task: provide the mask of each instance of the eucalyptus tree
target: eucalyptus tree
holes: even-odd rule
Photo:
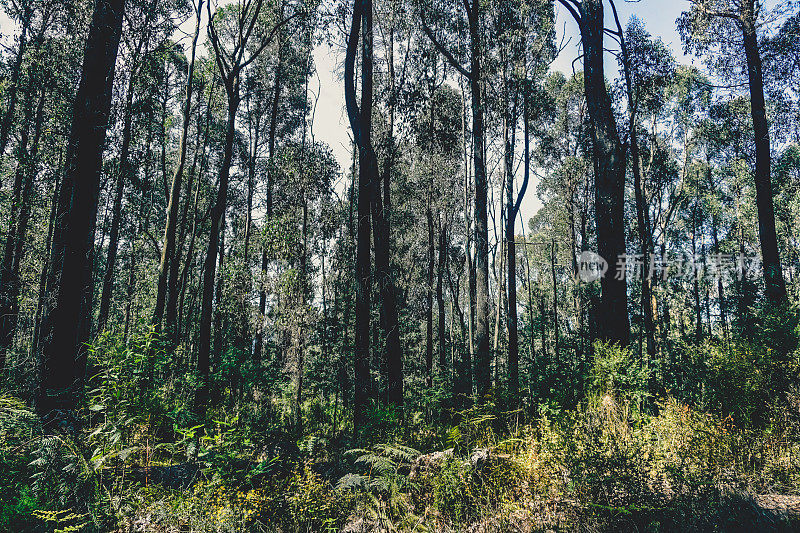
[[[489,244],[488,221],[488,181],[485,156],[485,138],[483,86],[483,65],[485,54],[484,30],[486,6],[479,0],[463,0],[463,15],[460,9],[439,2],[423,3],[420,7],[420,17],[424,32],[457,73],[468,81],[471,106],[472,149],[475,195],[474,206],[475,260],[475,283],[476,287],[475,312],[475,345],[474,376],[479,400],[485,399],[491,387],[491,357],[489,341]],[[464,39],[468,44],[468,50],[457,55],[447,45]],[[437,22],[449,30],[445,35],[448,39],[444,40],[429,23]],[[461,63],[464,59],[469,63],[469,69]]]
[[[736,80],[737,66],[746,68],[756,156],[754,170],[758,216],[758,225],[767,299],[774,304],[784,303],[786,299],[786,289],[780,259],[775,222],[771,173],[771,147],[764,88],[764,76],[759,41],[759,33],[767,20],[773,16],[761,0],[692,0],[689,10],[683,13],[679,21],[681,36],[687,49],[699,55],[708,54],[711,65],[724,77]],[[775,9],[785,9],[789,4],[782,4]]]
[[[626,147],[620,139],[611,99],[608,93],[604,72],[604,15],[603,0],[559,0],[576,21],[580,30],[583,50],[583,61],[584,87],[591,127],[590,132],[592,141],[595,182],[595,216],[598,252],[613,267],[626,252],[625,237],[624,202],[626,163]],[[627,285],[625,276],[605,275],[601,280],[601,301],[603,309],[598,315],[600,336],[603,340],[627,346],[630,336],[630,325],[627,306]]]
[[[170,295],[170,300],[174,305],[177,300],[176,295],[177,291],[178,259],[176,253],[176,239],[181,187],[187,159],[188,139],[191,118],[193,86],[195,82],[195,61],[196,49],[201,27],[201,20],[203,8],[203,0],[197,0],[197,4],[193,6],[195,14],[195,27],[190,46],[185,86],[185,96],[182,112],[182,126],[178,149],[178,161],[172,178],[168,196],[167,211],[161,257],[158,272],[157,292],[153,319],[156,329],[160,331],[163,314],[167,301],[168,288]],[[174,339],[174,330],[176,323],[166,323],[167,334]],[[175,313],[169,313],[168,317],[174,321]]]
[[[209,398],[209,383],[212,321],[215,279],[221,236],[225,220],[230,172],[233,159],[237,113],[241,98],[242,73],[267,47],[275,37],[279,29],[291,19],[302,14],[300,10],[280,20],[265,25],[266,13],[262,12],[263,0],[252,0],[238,5],[219,8],[212,15],[210,2],[206,5],[209,18],[208,35],[213,50],[215,62],[224,87],[227,101],[227,114],[222,162],[219,169],[217,189],[210,213],[211,230],[203,267],[203,279],[199,330],[197,364],[200,382],[195,398],[195,412],[200,419],[204,419]],[[261,31],[270,26],[269,31]]]
[[[103,148],[111,104],[111,92],[115,70],[115,65],[122,28],[124,0],[96,0],[85,48],[81,79],[73,104],[72,123],[68,141],[64,178],[60,187],[50,254],[51,267],[49,271],[40,328],[41,344],[41,376],[36,408],[50,428],[64,426],[74,429],[77,403],[82,396],[92,312],[92,292],[93,242],[95,230]]]
[[[628,124],[628,141],[631,163],[638,235],[640,247],[641,261],[644,266],[641,270],[641,306],[643,318],[643,327],[648,357],[652,361],[656,355],[655,322],[655,313],[651,287],[651,261],[653,249],[650,215],[644,181],[639,141],[639,110],[646,112],[660,106],[660,101],[674,72],[674,61],[665,45],[659,40],[652,40],[638,19],[632,18],[624,32],[620,22],[614,1],[609,0],[612,8],[617,30],[613,34],[619,42],[620,50],[618,58],[623,76],[627,102]]]
[[[373,6],[371,0],[354,0],[346,51],[344,77],[346,109],[355,144],[358,149],[357,224],[355,272],[356,283],[355,298],[354,402],[353,407],[353,424],[357,431],[363,427],[366,406],[371,385],[369,360],[370,348],[370,298],[371,284],[370,261],[370,244],[371,238],[370,225],[371,197],[374,182],[378,180],[378,165],[372,142],[373,74]],[[361,43],[361,101],[359,106],[356,98],[355,75],[356,56],[359,50],[359,39]]]

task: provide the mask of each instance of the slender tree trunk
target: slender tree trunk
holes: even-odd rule
[[[519,353],[517,299],[515,223],[521,203],[527,189],[530,173],[530,151],[528,95],[529,89],[526,85],[523,89],[524,156],[524,171],[523,182],[516,200],[514,200],[513,183],[513,172],[508,168],[508,178],[507,207],[509,214],[507,218],[506,236],[507,244],[508,286],[508,305],[507,324],[509,345],[508,354],[508,391],[512,399],[516,403],[519,390]]]
[[[427,251],[428,259],[426,285],[426,350],[425,354],[426,384],[429,389],[432,385],[433,377],[433,291],[434,257],[435,252],[434,243],[434,228],[432,211],[430,205],[426,210],[426,217],[428,233],[428,241]],[[429,191],[428,199],[429,205],[431,200]]]
[[[473,394],[473,362],[475,358],[475,338],[474,334],[475,318],[475,300],[476,286],[475,265],[472,253],[472,230],[470,218],[469,200],[470,196],[469,156],[466,129],[466,106],[464,105],[462,111],[462,128],[464,132],[465,169],[464,184],[464,217],[465,225],[464,229],[465,235],[465,266],[467,282],[467,325],[468,333],[464,364],[466,380],[464,387],[465,402],[471,399]],[[462,89],[462,102],[464,98],[464,93]]]
[[[159,332],[166,304],[170,263],[179,261],[176,251],[176,237],[181,187],[186,161],[188,136],[191,119],[191,104],[195,63],[195,53],[201,25],[201,17],[203,0],[197,0],[195,30],[192,41],[190,59],[188,67],[186,87],[186,95],[183,108],[183,121],[178,153],[178,164],[173,176],[168,196],[167,215],[165,226],[162,252],[158,272],[156,303],[153,315],[152,322]],[[172,336],[173,332],[169,330],[168,335]]]
[[[225,302],[224,298],[225,284],[225,242],[226,224],[225,215],[223,213],[219,238],[219,243],[216,286],[214,292],[214,307],[213,322],[214,326],[212,355],[213,359],[212,369],[218,371],[222,362],[224,352],[225,330],[224,323],[225,313],[224,308]]]
[[[306,307],[307,303],[306,298],[308,290],[308,242],[308,203],[304,193],[303,203],[302,207],[303,217],[302,233],[303,245],[300,268],[301,272],[301,292],[300,296],[301,314],[299,329],[296,341],[297,345],[297,364],[295,376],[295,392],[294,405],[295,429],[297,435],[301,437],[303,428],[302,409],[304,362],[305,348],[304,344]]]
[[[192,201],[187,197],[183,212],[183,222],[185,226],[189,212],[189,206],[192,205],[191,228],[189,242],[184,267],[181,272],[179,260],[170,262],[169,287],[165,323],[167,331],[172,331],[172,346],[177,345],[181,337],[182,325],[182,315],[184,307],[184,301],[188,278],[188,271],[193,261],[198,222],[198,208],[199,194],[201,188],[199,182]],[[209,142],[210,123],[212,112],[211,102],[215,88],[213,82],[209,91],[205,122],[202,144],[198,143],[196,150],[201,153],[197,181],[200,182],[204,174],[207,161],[206,152]],[[181,245],[175,249],[178,255],[183,249],[184,234],[181,238]],[[191,191],[191,182],[194,178],[194,170],[190,173],[191,179],[189,188]],[[198,141],[201,129],[198,119]]]
[[[132,315],[132,309],[136,286],[136,237],[134,236],[129,243],[130,250],[129,257],[127,291],[123,337],[127,343],[129,336],[130,326]]]
[[[554,360],[557,367],[559,366],[560,356],[560,336],[558,316],[558,291],[556,267],[557,247],[555,240],[553,240],[551,246],[551,272],[553,295],[553,305],[552,309],[554,338]]]
[[[363,425],[370,387],[369,353],[371,275],[370,270],[370,195],[372,191],[372,181],[377,179],[377,167],[371,145],[371,125],[373,80],[372,41],[372,0],[355,0],[345,62],[345,97],[349,121],[359,150],[356,261],[355,334],[354,364],[355,368],[355,396],[353,408],[354,427],[357,432]],[[362,18],[363,22],[361,109],[356,104],[354,69]]]
[[[626,87],[628,110],[628,121],[630,141],[630,152],[634,184],[634,191],[638,231],[643,265],[641,276],[641,304],[644,329],[647,342],[647,352],[649,361],[653,361],[656,355],[655,338],[655,320],[653,307],[650,274],[650,252],[652,248],[648,211],[643,184],[640,160],[637,127],[637,112],[638,104],[634,96],[629,53],[625,36],[618,17],[614,0],[610,1],[617,27],[619,41],[621,46],[623,69]]]
[[[472,114],[473,160],[475,179],[475,227],[476,327],[475,336],[477,348],[475,358],[475,378],[479,400],[485,399],[491,386],[491,358],[489,342],[489,278],[488,245],[488,185],[484,153],[485,142],[484,138],[483,107],[481,83],[481,58],[482,54],[480,21],[481,1],[473,0],[468,12],[470,39],[470,58],[471,62],[470,83]]]
[[[507,276],[507,300],[508,308],[506,316],[508,343],[508,393],[514,402],[519,389],[518,369],[519,361],[516,271],[516,253],[515,230],[516,213],[515,208],[513,159],[514,151],[513,141],[509,141],[509,133],[506,133],[504,163],[506,178],[506,223],[505,232]],[[507,117],[507,131],[516,127],[516,116]]]
[[[383,353],[383,361],[385,368],[387,402],[397,407],[403,405],[403,385],[402,348],[400,343],[396,288],[391,270],[390,256],[391,252],[391,222],[390,217],[391,195],[391,178],[394,162],[394,115],[395,109],[393,51],[389,50],[389,62],[390,88],[389,125],[387,134],[389,146],[382,173],[383,195],[381,195],[381,183],[376,180],[373,190],[372,205],[372,216],[375,245],[375,272],[381,303],[381,323],[385,339],[385,349]],[[374,160],[376,167],[374,171],[377,178],[377,160]]]
[[[756,32],[754,0],[744,0],[741,22],[744,48],[747,65],[752,119],[755,137],[756,159],[755,171],[756,201],[758,213],[758,223],[767,298],[773,304],[781,304],[786,302],[786,289],[781,267],[775,222],[772,192],[770,142],[768,122],[766,113],[762,67]]]
[[[49,256],[45,256],[42,262],[42,267],[39,276],[39,281],[37,295],[37,305],[34,323],[34,335],[29,352],[31,357],[35,354],[39,353],[39,346],[41,317],[45,303],[44,298],[46,294],[46,285],[48,277],[48,269],[50,265]],[[48,220],[48,230],[45,245],[46,255],[51,249],[52,238],[54,230],[57,202],[59,194],[62,159],[63,153],[59,150],[59,159],[53,191],[51,195],[51,201],[50,212]]]
[[[122,26],[124,0],[97,0],[85,49],[81,77],[72,112],[72,124],[68,144],[65,176],[60,191],[51,254],[51,265],[41,326],[42,360],[37,410],[49,428],[62,427],[74,432],[77,425],[75,410],[82,395],[92,309],[92,288],[93,244],[96,222],[103,148],[110,110],[114,70]]]
[[[717,282],[718,298],[720,313],[720,318],[723,335],[726,336],[728,331],[728,325],[726,303],[724,294],[723,277],[721,272],[716,273]],[[714,252],[719,256],[720,252],[720,248],[718,232],[719,221],[717,212],[712,210],[711,216],[712,232],[712,241]],[[713,181],[712,168],[710,162],[707,158],[707,180],[711,191],[716,190]]]
[[[443,379],[447,378],[448,369],[447,365],[448,355],[448,350],[446,336],[446,324],[443,278],[447,260],[446,233],[446,223],[439,223],[439,241],[437,273],[436,296],[438,311],[438,356],[439,374]]]
[[[695,270],[693,273],[693,290],[695,306],[695,314],[696,318],[695,323],[695,340],[699,343],[702,339],[702,311],[700,299],[699,275]],[[697,232],[697,203],[700,199],[696,198],[692,211],[692,241],[693,265],[696,260],[697,254],[696,242]]]
[[[203,269],[201,312],[199,326],[197,367],[200,381],[195,400],[195,413],[200,420],[204,420],[209,398],[211,341],[211,332],[217,257],[219,251],[220,237],[223,227],[227,201],[229,174],[233,156],[233,147],[235,139],[235,122],[239,101],[238,89],[230,86],[227,90],[228,96],[228,113],[223,158],[219,171],[217,195],[211,211],[211,228],[208,246]]]

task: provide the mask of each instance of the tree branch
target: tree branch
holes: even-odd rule
[[[472,75],[470,71],[463,67],[447,49],[440,43],[437,40],[423,18],[421,16],[422,29],[434,45],[453,67],[463,76],[470,79]]]
[[[578,24],[580,26],[582,18],[580,14],[580,6],[577,4],[573,5],[569,0],[558,0],[570,13]]]
[[[360,146],[361,136],[360,126],[358,120],[360,113],[356,100],[355,85],[355,63],[357,52],[362,14],[363,9],[361,5],[361,0],[355,0],[354,4],[352,21],[347,43],[344,70],[345,99],[346,109],[351,128],[353,132],[355,144]]]
[[[293,19],[299,16],[304,16],[306,12],[298,11],[277,24],[272,29],[270,33],[262,44],[247,60],[242,63],[241,67],[243,68],[250,64],[271,42],[274,38],[278,30]]]

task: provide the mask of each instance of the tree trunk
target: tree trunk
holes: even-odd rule
[[[773,304],[783,304],[786,300],[786,289],[779,255],[772,194],[770,142],[768,123],[766,113],[761,59],[759,50],[754,17],[754,0],[745,0],[743,4],[743,11],[741,19],[744,49],[747,65],[752,119],[755,137],[756,158],[755,179],[759,231],[767,299]]]
[[[46,285],[48,277],[48,269],[50,265],[49,257],[45,257],[42,262],[42,266],[39,275],[39,279],[37,295],[37,305],[34,322],[34,330],[33,339],[29,351],[31,357],[38,353],[39,347],[41,317],[45,303],[44,298],[46,294]],[[55,222],[55,216],[60,186],[60,182],[62,158],[63,153],[59,150],[59,158],[55,181],[51,196],[51,202],[48,223],[48,228],[47,237],[45,243],[45,250],[49,253],[51,245]]]
[[[196,10],[196,23],[191,48],[190,59],[188,67],[186,87],[186,96],[183,109],[183,121],[178,153],[178,164],[173,176],[169,193],[162,251],[158,273],[156,302],[152,322],[155,326],[157,331],[160,331],[162,319],[167,299],[168,277],[171,262],[178,262],[178,256],[175,251],[178,214],[180,203],[180,194],[186,159],[188,134],[190,125],[191,105],[196,47],[200,31],[203,0],[199,0]],[[173,332],[169,331],[168,335],[172,338]]]
[[[727,336],[728,328],[727,311],[724,293],[723,280],[722,272],[716,272],[717,282],[718,299],[720,312],[720,320],[723,333],[723,336]],[[719,234],[719,228],[718,213],[712,210],[711,216],[712,234],[711,233],[714,252],[719,257],[720,253]],[[711,191],[715,190],[711,164],[707,157],[707,180]]]
[[[446,223],[439,223],[439,243],[437,273],[436,296],[438,311],[438,354],[439,374],[442,379],[446,379],[448,372],[447,364],[448,354],[448,350],[446,338],[445,307],[443,283],[443,278],[447,260],[446,233]]]
[[[386,392],[388,404],[400,407],[403,403],[403,385],[402,348],[400,343],[396,288],[391,270],[390,256],[391,252],[391,222],[390,217],[391,193],[390,189],[394,158],[394,116],[395,108],[393,52],[390,48],[389,54],[390,96],[388,133],[388,152],[386,156],[382,173],[383,195],[381,195],[381,183],[376,180],[373,190],[372,216],[375,245],[375,271],[381,303],[381,322],[385,339],[385,349],[383,355],[386,377]],[[389,41],[393,44],[393,32]],[[377,176],[377,159],[375,172]]]
[[[488,187],[484,154],[484,139],[483,106],[481,90],[481,72],[480,1],[473,0],[468,14],[470,38],[470,57],[471,63],[470,82],[472,113],[473,159],[475,178],[475,230],[476,326],[475,337],[477,347],[475,357],[475,381],[477,385],[477,394],[480,401],[485,399],[491,386],[491,356],[489,346],[489,278],[488,247],[488,213],[487,209]]]
[[[225,314],[224,307],[225,303],[224,299],[225,283],[225,247],[226,217],[223,213],[219,238],[216,284],[214,292],[213,336],[212,361],[212,369],[218,371],[222,362],[224,351],[225,331],[224,322]]]
[[[345,62],[345,97],[349,121],[359,150],[356,260],[355,271],[356,282],[355,309],[355,345],[354,356],[355,378],[355,395],[353,408],[354,428],[358,432],[363,427],[370,386],[369,352],[371,275],[370,270],[370,195],[372,191],[372,180],[377,178],[377,167],[371,145],[371,125],[373,80],[372,45],[372,0],[355,0]],[[361,109],[357,106],[355,91],[355,61],[363,18]]]
[[[626,85],[631,162],[634,181],[634,192],[638,231],[642,258],[641,287],[641,296],[640,300],[643,316],[643,323],[646,340],[648,360],[652,362],[655,358],[655,321],[652,297],[650,274],[650,252],[652,248],[652,238],[650,234],[650,228],[649,217],[642,178],[638,141],[637,126],[637,118],[638,102],[634,97],[629,54],[623,30],[620,23],[614,2],[611,0],[610,4],[612,8],[617,28],[618,36],[621,47],[624,78]]]
[[[110,110],[115,63],[121,34],[124,5],[124,0],[97,0],[86,44],[80,82],[73,107],[64,179],[60,189],[50,260],[52,265],[49,273],[41,327],[41,369],[39,395],[36,407],[49,429],[61,427],[75,432],[77,423],[75,410],[82,396],[92,307],[92,286],[93,244],[96,221],[103,149]]]
[[[426,384],[429,389],[432,385],[433,377],[433,289],[434,255],[435,251],[434,244],[433,214],[429,204],[426,210],[426,216],[428,232],[428,242],[427,251],[428,259],[426,285],[426,333],[425,372]],[[430,191],[427,199],[430,204]]]
[[[579,23],[584,54],[584,80],[586,100],[589,113],[595,175],[595,213],[599,255],[609,262],[609,273],[601,279],[601,296],[602,312],[598,314],[600,338],[605,341],[627,346],[629,342],[630,328],[627,307],[626,280],[617,278],[611,270],[625,253],[624,200],[626,159],[625,148],[620,140],[610,98],[607,92],[603,60],[603,0],[582,0]]]
[[[560,337],[558,317],[558,290],[556,270],[556,259],[557,247],[556,242],[554,239],[551,244],[551,274],[553,294],[553,305],[552,309],[554,336],[554,359],[556,366],[560,370],[559,364],[560,356]]]
[[[511,168],[507,169],[508,178],[507,205],[508,212],[506,232],[507,248],[508,282],[508,312],[507,316],[508,342],[508,391],[513,401],[516,405],[519,388],[519,355],[517,297],[515,224],[521,203],[528,185],[530,172],[530,149],[528,105],[528,89],[527,85],[523,90],[524,156],[524,171],[523,182],[516,200],[514,200],[513,183],[513,172]]]
[[[227,201],[229,174],[233,156],[233,147],[235,139],[235,120],[239,102],[238,87],[227,88],[228,98],[228,113],[223,158],[219,171],[217,195],[211,211],[211,228],[208,246],[203,269],[201,312],[199,326],[197,367],[200,381],[195,400],[195,413],[201,421],[204,420],[209,398],[211,341],[211,329],[213,318],[214,287],[216,274],[216,266],[221,234],[223,227]]]

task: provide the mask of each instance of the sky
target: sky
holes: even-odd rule
[[[343,85],[337,74],[342,58],[338,51],[329,49],[326,43],[315,48],[313,53],[316,69],[316,78],[311,80],[310,89],[316,102],[312,128],[315,138],[328,144],[332,150],[344,173],[351,163],[349,128],[344,110]],[[682,11],[688,8],[689,2],[685,0],[641,0],[634,2],[616,0],[621,22],[624,26],[632,14],[643,20],[648,31],[655,37],[660,37],[673,52],[678,60],[685,63],[692,63],[692,58],[683,56],[675,21]],[[580,40],[578,29],[573,19],[563,7],[557,4],[557,41],[567,44],[550,68],[571,75],[573,70],[573,62],[577,56],[577,46]],[[537,189],[534,176],[522,203],[517,228],[521,231],[522,224],[535,214],[541,205],[536,193]],[[10,36],[17,30],[4,13],[0,13],[0,32],[3,44],[10,45]],[[617,74],[616,61],[610,54],[606,54],[607,77],[611,78]],[[611,28],[614,24],[612,14],[606,3],[606,25]],[[190,18],[181,29],[187,34],[191,33],[194,21]],[[581,70],[581,61],[574,63],[575,70]],[[344,190],[344,180],[340,180],[338,190]]]

